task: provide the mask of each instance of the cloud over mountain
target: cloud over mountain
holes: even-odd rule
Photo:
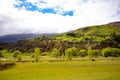
[[[21,33],[50,33],[63,32],[79,28],[85,26],[90,25],[103,24],[115,21],[120,21],[120,0],[9,0],[0,0],[0,35],[12,34]]]

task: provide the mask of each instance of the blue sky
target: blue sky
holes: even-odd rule
[[[120,21],[120,0],[9,0],[0,0],[0,36],[10,34],[30,33],[60,33],[77,29],[81,28],[81,27],[93,25],[106,24],[110,22],[119,21]]]
[[[14,4],[15,8],[16,8],[20,9],[24,7],[26,9],[24,10],[31,11],[37,11],[43,13],[43,14],[48,13],[55,14],[59,14],[63,16],[68,16],[66,15],[71,16],[73,16],[74,12],[73,10],[67,11],[62,11],[60,14],[59,11],[57,11],[52,7],[40,8],[35,5],[31,3],[26,0],[18,0],[22,3],[16,4]],[[41,4],[46,4],[46,2],[42,1],[41,0]],[[58,8],[60,8],[59,6]]]

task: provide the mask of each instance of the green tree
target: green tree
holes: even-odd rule
[[[59,51],[56,47],[55,49],[53,49],[51,53],[51,57],[57,58],[58,61],[58,56],[60,55]]]
[[[88,55],[87,50],[84,49],[80,50],[79,55],[79,56],[84,57]]]
[[[91,61],[93,56],[92,49],[91,47],[88,47],[88,57]]]
[[[74,57],[79,55],[79,52],[77,48],[73,47],[71,48],[72,54]]]
[[[66,59],[69,61],[71,61],[73,56],[74,50],[73,52],[72,48],[69,48],[65,50]]]
[[[116,48],[112,48],[113,56],[115,57],[119,57],[120,55],[120,49]]]
[[[120,49],[116,48],[112,48],[108,47],[109,48],[104,48],[102,51],[102,56],[106,57],[111,56],[115,57],[120,56]]]
[[[107,47],[109,48],[106,48],[102,49],[102,56],[106,57],[111,56],[113,56],[112,52],[113,52],[111,48]]]
[[[100,55],[101,53],[101,51],[99,50],[92,50],[90,47],[88,50],[88,56],[90,60],[94,60],[93,57],[96,57]]]
[[[56,47],[55,49],[53,49],[51,53],[51,57],[53,57],[57,58],[59,55],[59,51]]]
[[[35,53],[35,61],[38,62],[39,60],[40,52],[40,48],[35,48],[34,53],[35,51],[34,55]]]
[[[17,55],[18,62],[21,62],[22,60],[22,54],[21,53]]]
[[[92,50],[91,53],[93,57],[97,57],[100,56],[101,52],[100,50]]]
[[[15,57],[15,58],[19,55],[17,54],[21,54],[22,53],[18,50],[17,50],[13,52],[13,57]]]

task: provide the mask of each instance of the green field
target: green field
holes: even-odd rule
[[[0,71],[0,80],[120,80],[120,59],[115,59],[113,60],[109,59],[106,59],[102,60],[98,60],[94,61],[84,60],[67,62],[68,61],[62,62],[49,62],[45,61],[36,63],[36,62],[17,63],[15,64],[17,65],[12,68]]]

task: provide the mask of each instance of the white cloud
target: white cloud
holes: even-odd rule
[[[40,0],[26,0],[41,8],[55,8],[56,11],[68,11],[72,10],[74,11],[74,15],[72,16],[63,16],[58,14],[54,14],[46,13],[48,14],[43,14],[37,11],[31,12],[33,11],[26,11],[24,8],[19,10],[12,5],[18,3],[14,0],[0,0],[0,35],[12,34],[19,33],[36,33],[55,32],[63,32],[79,28],[85,26],[91,25],[102,24],[115,21],[120,21],[120,12],[118,15],[117,12],[120,11],[120,0],[89,0],[85,2],[81,0],[42,0],[46,2],[45,4],[41,3]],[[59,7],[59,8],[56,7],[60,6]]]

